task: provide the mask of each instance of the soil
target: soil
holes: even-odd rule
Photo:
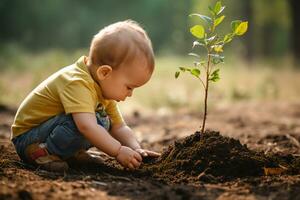
[[[242,145],[239,140],[222,136],[219,132],[207,131],[203,133],[197,132],[185,138],[176,141],[157,159],[147,159],[145,160],[141,170],[145,175],[150,175],[158,180],[159,180],[169,183],[193,183],[194,185],[200,182],[206,182],[213,183],[229,181],[237,178],[261,176],[272,171],[276,174],[288,173],[291,174],[300,172],[300,169],[298,165],[299,161],[298,158],[290,154],[285,155],[271,154],[272,153],[266,154],[248,149],[246,144]]]
[[[266,103],[237,103],[233,105],[220,105],[210,111],[208,121],[206,133],[194,133],[201,121],[201,115],[180,110],[172,115],[165,115],[158,112],[151,115],[146,115],[138,111],[126,118],[128,123],[136,133],[143,147],[162,152],[162,156],[157,159],[146,158],[138,171],[126,171],[113,159],[93,148],[89,153],[102,157],[104,161],[103,165],[71,166],[71,170],[63,174],[50,172],[35,168],[20,161],[9,139],[10,126],[14,115],[14,110],[1,106],[0,114],[0,199],[142,199],[216,199],[220,200],[229,199],[300,199],[300,142],[300,103],[289,103],[270,102]]]

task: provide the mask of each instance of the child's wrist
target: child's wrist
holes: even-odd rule
[[[137,147],[136,145],[133,149],[132,147],[133,150],[141,149],[141,146],[139,145]]]
[[[120,146],[119,146],[117,151],[116,152],[113,156],[113,157],[117,157],[119,154],[122,147],[121,143]]]

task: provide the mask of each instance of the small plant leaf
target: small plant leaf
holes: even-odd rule
[[[209,17],[204,15],[193,13],[195,14],[191,14],[188,16],[193,17],[191,16],[196,16],[200,18],[205,21],[205,22],[209,24],[213,24],[213,20]]]
[[[187,54],[190,56],[194,56],[195,57],[200,58],[200,55],[199,55],[195,53],[191,53]]]
[[[233,37],[233,35],[234,34],[230,33],[226,35],[225,34],[223,41],[224,43],[228,43],[232,41]]]
[[[180,71],[176,71],[175,74],[175,78],[177,79],[179,77],[180,73]]]
[[[220,79],[220,77],[215,76],[217,77],[212,77],[210,80],[210,81],[215,82],[219,81]]]
[[[205,39],[205,40],[207,44],[210,44],[216,39],[217,35],[215,35],[207,39]]]
[[[215,70],[211,73],[209,80],[211,81],[216,82],[219,80],[220,80],[219,73],[220,69],[217,69]]]
[[[214,17],[216,14],[217,13],[215,13],[213,8],[210,6],[208,7],[210,12]]]
[[[205,30],[203,26],[199,25],[197,25],[193,26],[190,30],[191,34],[196,37],[200,39],[201,39],[203,38],[205,34]]]
[[[210,54],[210,55],[212,58],[212,62],[215,66],[216,65],[220,63],[224,63],[224,58],[226,57],[222,56],[221,56],[217,54]]]
[[[179,67],[180,71],[183,72],[189,71],[190,72],[192,68],[193,67]]]
[[[192,48],[194,48],[196,46],[205,46],[205,43],[202,41],[198,42],[200,41],[194,41],[193,44]]]
[[[241,20],[234,20],[236,21],[232,21],[231,24],[231,28],[233,33],[235,33],[237,28],[242,22]]]
[[[239,36],[240,36],[246,33],[248,28],[248,22],[246,21],[247,22],[243,22],[239,24],[237,28],[236,28],[234,33]]]
[[[204,65],[205,63],[205,61],[196,62],[195,60],[194,65],[195,66]]]
[[[221,52],[223,52],[223,45],[214,45],[214,51],[218,53]]]
[[[214,20],[214,26],[216,27],[217,26],[224,20],[225,16],[226,15],[223,15]]]
[[[200,74],[200,70],[198,68],[194,68],[192,69],[191,69],[190,73],[196,77],[198,77],[199,79]]]
[[[214,9],[214,13],[217,15],[219,15],[225,8],[225,6],[222,6],[222,5],[221,1],[218,1],[215,5]]]
[[[179,69],[183,72],[187,71],[186,70],[186,68],[184,67],[179,67]]]

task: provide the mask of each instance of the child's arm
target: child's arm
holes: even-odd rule
[[[78,129],[87,139],[89,141],[96,147],[109,155],[114,157],[125,167],[133,169],[139,167],[140,163],[142,159],[140,155],[136,152],[127,147],[121,145],[121,143],[115,139],[102,127],[97,124],[97,119],[93,113],[73,113],[72,116],[76,125]]]
[[[111,135],[119,141],[121,142],[121,144],[129,147],[133,149],[137,152],[143,156],[152,156],[156,157],[161,155],[160,154],[155,152],[143,149],[141,147],[131,128],[124,124],[119,124],[121,125],[113,125],[111,131]]]

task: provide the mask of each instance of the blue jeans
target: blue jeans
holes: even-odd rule
[[[56,155],[63,159],[66,159],[70,157],[80,150],[84,149],[86,150],[92,147],[90,143],[79,131],[76,126],[71,114],[65,115],[66,114],[61,114],[51,118],[38,126],[33,128],[25,133],[17,137],[12,140],[15,146],[17,152],[20,158],[25,161],[28,161],[25,154],[25,150],[28,145],[35,143],[45,143],[47,149],[50,154]],[[109,131],[110,127],[110,122],[109,117],[105,114],[96,112],[97,123],[108,131]]]

